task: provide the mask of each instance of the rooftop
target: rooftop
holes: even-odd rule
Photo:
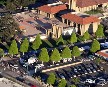
[[[86,7],[94,5],[96,5],[108,2],[108,0],[77,0],[77,6],[80,7]]]
[[[76,0],[76,4],[78,7],[82,7],[81,8],[90,6],[95,5],[102,4],[103,3],[107,3],[108,1],[108,0]],[[69,3],[68,0],[67,1],[65,0],[60,0],[64,2],[64,1],[68,3]]]
[[[84,24],[82,25],[87,24],[94,22],[96,22],[101,21],[96,17],[87,15],[87,14],[78,13],[74,12],[75,13],[68,13],[61,16],[63,18],[74,22],[80,24]]]
[[[106,58],[108,58],[108,49],[100,51],[98,51],[97,54]]]
[[[47,4],[49,5],[45,5],[38,7],[38,9],[44,12],[54,14],[58,13],[59,11],[67,9],[66,5],[64,4]]]

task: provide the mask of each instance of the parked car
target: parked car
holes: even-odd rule
[[[80,76],[80,72],[79,74],[77,67],[74,67],[73,69],[74,73],[78,76]]]
[[[84,82],[92,84],[95,83],[95,80],[90,79],[86,79],[86,81]]]
[[[85,65],[87,71],[89,72],[87,73],[92,73],[92,72],[88,64]]]
[[[70,71],[70,74],[73,76],[71,77],[76,77],[76,74],[72,71]]]
[[[63,73],[59,72],[58,71],[58,75],[61,79],[65,79],[65,77]]]
[[[106,84],[108,84],[104,81],[101,81],[96,84],[103,86]]]
[[[91,68],[92,72],[96,72],[97,71],[93,68],[94,67],[90,65],[90,70]]]
[[[78,70],[81,75],[84,75],[84,72],[82,68],[80,67],[82,66],[78,66]]]

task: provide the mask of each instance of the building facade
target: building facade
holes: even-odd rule
[[[89,11],[93,9],[97,9],[98,7],[102,7],[103,8],[107,6],[108,6],[108,0],[69,0],[68,5],[69,3],[69,9],[70,9],[74,10],[78,12],[82,12]]]

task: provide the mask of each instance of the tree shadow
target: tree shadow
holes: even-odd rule
[[[47,40],[42,40],[42,43],[40,47],[41,48],[45,47],[50,48],[54,46]]]

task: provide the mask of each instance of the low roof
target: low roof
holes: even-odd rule
[[[19,26],[20,30],[22,30],[26,28],[23,26]]]
[[[44,5],[40,7],[38,7],[38,9],[44,12],[49,13],[55,14],[62,10],[68,9],[67,8],[65,4],[61,4],[59,5],[52,6]]]
[[[91,16],[83,17],[79,16],[76,14],[67,13],[67,14],[62,15],[61,17],[65,19],[69,20],[76,23],[84,25],[87,24],[94,22],[99,22],[100,21],[97,17]]]
[[[108,53],[103,52],[100,51],[96,53],[99,54],[101,56],[108,58]]]

